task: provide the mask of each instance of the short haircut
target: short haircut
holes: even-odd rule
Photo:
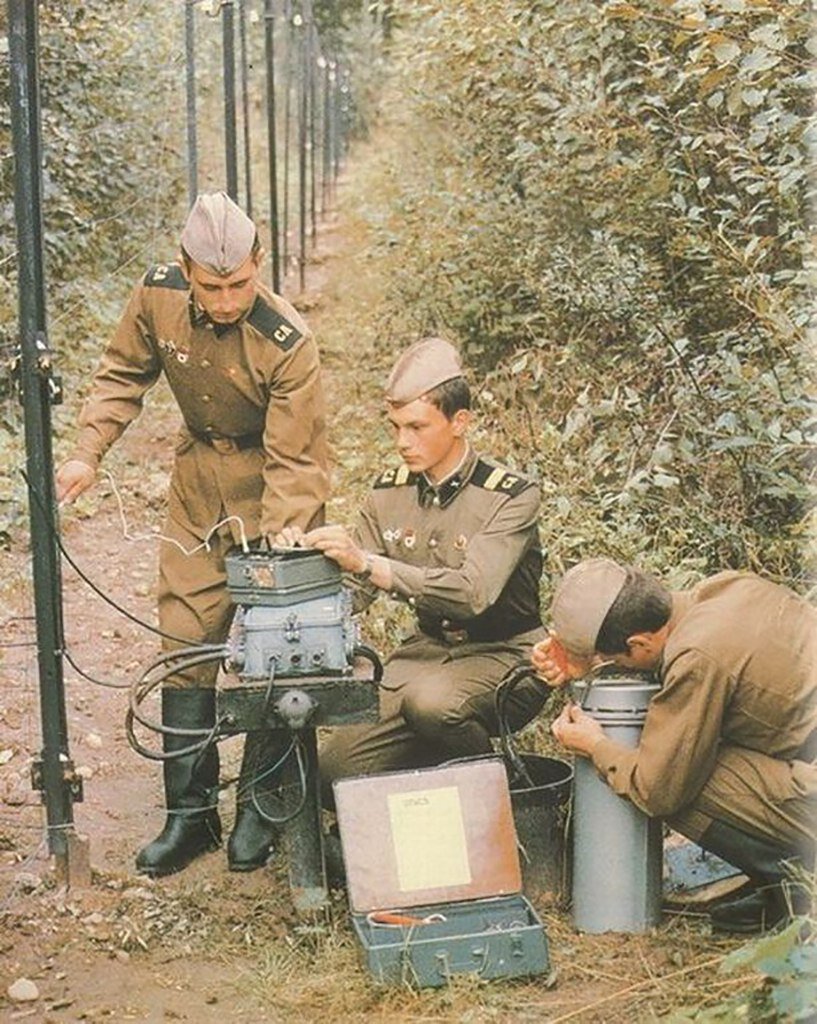
[[[655,632],[668,622],[673,607],[669,590],[656,578],[634,567],[628,567],[624,584],[602,623],[595,645],[597,653],[611,655],[629,652],[627,639],[636,633]]]
[[[463,409],[467,410],[471,408],[471,395],[469,385],[464,377],[454,377],[442,383],[425,393],[422,397],[440,410],[447,419],[452,419],[456,412]]]

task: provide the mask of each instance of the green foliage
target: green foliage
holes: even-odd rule
[[[150,261],[166,253],[165,235],[176,230],[183,190],[184,86],[182,55],[183,11],[167,5],[147,4],[139,0],[87,0],[80,4],[38,4],[44,242],[49,336],[72,408],[83,377],[99,354],[99,339],[107,334],[129,285]],[[0,73],[0,151],[7,155],[0,163],[0,398],[5,399],[0,427],[0,455],[9,468],[22,463],[22,413],[13,396],[8,367],[17,339],[16,238],[10,108],[10,64],[5,51]],[[0,544],[9,543],[8,525],[18,523],[24,507],[22,480],[14,471],[0,489]],[[7,49],[5,6],[0,17],[0,48]]]
[[[813,1021],[817,998],[817,944],[802,942],[802,933],[810,927],[805,919],[797,918],[781,932],[769,934],[738,949],[723,960],[721,971],[728,974],[752,968],[762,976],[760,982],[726,1002],[707,1009],[684,1011],[671,1015],[670,1024],[692,1021],[698,1024],[744,1020],[757,1024],[777,1024],[781,1022]]]
[[[397,4],[402,31],[395,40],[396,86],[386,114],[405,138],[390,211],[379,215],[380,248],[392,281],[385,329],[445,332],[460,342],[477,373],[488,378],[481,399],[488,427],[520,466],[540,473],[547,501],[542,527],[554,570],[595,550],[694,575],[730,566],[752,568],[806,586],[802,547],[808,498],[807,461],[815,429],[805,341],[809,302],[804,221],[809,197],[807,132],[814,76],[810,68],[809,12],[806,0],[685,0],[620,3],[485,0],[482,4]]]

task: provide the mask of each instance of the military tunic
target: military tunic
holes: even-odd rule
[[[416,615],[416,629],[385,662],[379,724],[347,727],[335,733],[321,751],[321,773],[329,802],[332,780],[349,775],[436,764],[451,758],[491,752],[490,736],[498,734],[495,706],[495,688],[511,667],[527,660],[534,643],[543,638],[538,591],[543,561],[538,539],[539,491],[530,480],[469,452],[460,468],[437,487],[403,467],[383,473],[377,481],[359,517],[354,539],[363,550],[388,558],[392,573],[391,597],[407,602]],[[509,725],[518,729],[537,714],[545,700],[544,688],[532,679],[517,688],[509,706]],[[381,592],[368,586],[356,601],[359,608]]]
[[[649,705],[639,746],[634,751],[606,738],[593,749],[593,763],[612,788],[651,815],[667,817],[681,832],[697,840],[715,819],[778,841],[807,847],[814,842],[817,811],[817,610],[791,591],[750,574],[725,571],[687,591],[674,594],[670,630],[659,672],[662,686]]]
[[[230,546],[296,524],[305,528],[319,520],[328,491],[325,414],[317,346],[306,325],[290,305],[259,283],[253,307],[238,324],[215,325],[196,307],[178,263],[153,266],[134,290],[95,375],[90,394],[80,416],[80,434],[72,456],[96,468],[106,452],[141,411],[145,394],[164,373],[181,411],[184,422],[177,442],[164,535],[171,539],[160,547],[160,628],[181,640],[221,640],[228,627],[232,607],[226,594],[223,555]],[[229,516],[229,522],[211,534],[215,525]]]

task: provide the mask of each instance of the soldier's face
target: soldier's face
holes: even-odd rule
[[[450,420],[433,404],[421,398],[401,406],[389,406],[388,418],[392,428],[398,452],[408,468],[414,473],[425,473],[432,481],[442,479],[456,467],[462,457],[465,443],[464,437],[470,418],[470,412],[460,409]]]
[[[228,324],[237,322],[251,309],[256,297],[256,286],[259,267],[257,257],[251,255],[239,268],[229,275],[223,277],[210,272],[192,261],[187,268],[188,277],[194,299],[215,324]]]

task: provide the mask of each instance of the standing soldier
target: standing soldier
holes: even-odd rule
[[[179,261],[153,266],[137,285],[103,357],[79,420],[79,436],[72,454],[57,472],[57,497],[70,503],[93,484],[101,458],[141,411],[145,394],[164,372],[181,411],[183,423],[177,443],[159,564],[159,622],[166,651],[187,644],[220,643],[226,638],[233,612],[225,581],[224,554],[240,541],[271,537],[287,526],[306,528],[321,523],[328,489],[324,404],[317,346],[295,309],[260,283],[259,272],[263,256],[255,225],[224,192],[199,195],[183,228]],[[199,753],[177,755],[163,761],[167,819],[162,833],[137,854],[137,871],[155,877],[182,870],[196,857],[221,845],[221,828],[216,804],[219,770],[218,750],[212,743]],[[271,853],[275,828],[256,811],[252,787],[271,788],[268,769],[276,762],[276,752],[268,731],[247,734],[240,776],[236,822],[227,848],[231,870],[251,870],[264,864]],[[207,730],[215,725],[215,665],[175,673],[161,692],[165,752],[174,753],[192,746],[189,730]]]
[[[322,550],[361,583],[359,608],[382,592],[407,603],[416,615],[416,630],[389,656],[382,684],[379,723],[345,727],[333,734],[321,751],[321,773],[328,804],[333,780],[351,775],[435,765],[453,758],[490,753],[499,726],[495,706],[496,687],[510,669],[529,658],[534,644],[545,636],[540,619],[539,585],[543,562],[538,538],[539,490],[532,481],[476,454],[466,438],[471,419],[469,390],[456,350],[445,340],[429,337],[409,348],[397,361],[386,387],[386,409],[403,465],[380,474],[351,535],[340,525],[323,526],[304,535],[289,529],[281,539]],[[510,728],[519,728],[539,713],[546,696],[533,678],[515,689],[508,703]]]

